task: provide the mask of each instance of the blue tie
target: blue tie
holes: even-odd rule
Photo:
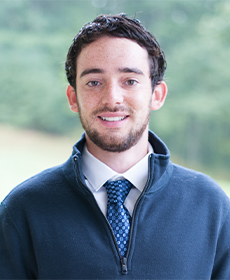
[[[117,180],[115,181],[107,182],[103,185],[106,189],[108,197],[107,210],[107,218],[113,230],[117,243],[121,256],[124,257],[126,253],[128,245],[129,237],[130,225],[131,217],[127,209],[123,204],[132,186],[132,184],[127,180]]]

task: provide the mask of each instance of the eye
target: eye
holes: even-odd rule
[[[95,87],[101,84],[99,83],[101,82],[95,81],[91,81],[86,84],[91,87]]]
[[[131,80],[127,80],[125,83],[129,86],[132,86],[136,84],[138,82],[135,80],[129,79]]]

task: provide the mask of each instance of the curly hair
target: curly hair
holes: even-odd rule
[[[125,15],[127,14],[120,14],[118,15],[100,15],[93,21],[84,25],[78,34],[74,37],[73,42],[70,47],[67,56],[65,67],[66,74],[69,84],[75,88],[76,88],[76,67],[77,59],[82,49],[88,45],[104,35],[114,37],[126,38],[134,41],[147,50],[150,60],[150,68],[151,66],[150,74],[152,86],[153,90],[156,84],[163,80],[164,73],[166,69],[166,63],[165,56],[163,51],[160,47],[155,37],[143,27],[139,20],[130,18]]]

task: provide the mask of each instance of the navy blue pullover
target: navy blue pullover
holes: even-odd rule
[[[154,153],[149,156],[149,174],[147,183],[135,206],[132,220],[129,247],[126,258],[121,258],[111,229],[106,219],[100,210],[92,194],[86,186],[81,166],[81,154],[85,141],[84,137],[74,146],[72,156],[62,165],[46,170],[17,186],[2,202],[0,208],[0,279],[7,279],[230,279],[230,200],[217,184],[206,175],[175,165],[170,161],[168,149],[163,142],[150,132],[149,140],[154,149]]]

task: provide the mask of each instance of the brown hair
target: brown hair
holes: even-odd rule
[[[76,68],[77,58],[83,48],[87,45],[93,42],[99,38],[104,35],[116,37],[126,38],[134,41],[146,49],[149,55],[151,64],[151,74],[150,72],[153,90],[155,85],[161,81],[162,81],[166,67],[166,63],[164,53],[160,47],[155,37],[150,33],[141,25],[140,21],[136,19],[132,19],[123,14],[117,15],[100,15],[93,21],[84,25],[80,31],[75,37],[72,44],[69,49],[65,66],[66,75],[68,80],[69,84],[76,88]]]

